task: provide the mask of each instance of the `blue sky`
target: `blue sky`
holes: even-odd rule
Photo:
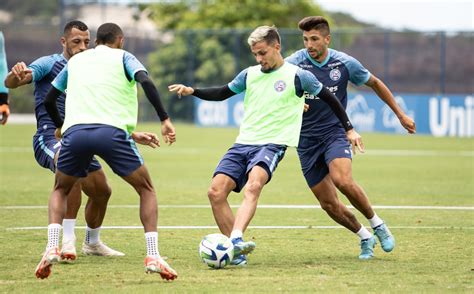
[[[450,31],[474,31],[473,17],[474,5],[472,0],[453,0],[449,1],[435,0],[381,0],[377,1],[373,0],[314,0],[324,9],[330,11],[338,11],[348,13],[357,19],[366,22],[374,23],[382,27],[399,30],[408,29],[423,31],[437,31],[441,30]]]

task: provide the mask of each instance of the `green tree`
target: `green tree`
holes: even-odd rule
[[[311,0],[281,0],[207,1],[182,1],[142,6],[150,11],[150,18],[154,20],[160,28],[173,33],[173,39],[168,43],[162,43],[157,51],[150,54],[148,66],[151,74],[156,81],[169,111],[173,117],[188,120],[192,118],[192,99],[186,99],[178,102],[168,94],[167,85],[174,83],[183,83],[196,86],[203,86],[222,85],[230,81],[239,71],[255,62],[248,49],[247,40],[248,35],[255,27],[263,25],[274,25],[281,29],[284,45],[284,51],[290,51],[301,47],[301,36],[285,42],[285,28],[295,29],[299,20],[308,15],[324,15],[323,11]]]

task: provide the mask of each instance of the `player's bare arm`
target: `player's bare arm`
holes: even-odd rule
[[[371,75],[369,79],[365,85],[373,89],[373,90],[377,95],[379,97],[389,106],[398,118],[401,124],[408,132],[408,133],[412,134],[416,133],[416,128],[415,123],[412,118],[406,115],[404,112],[396,102],[394,98],[392,93],[384,83],[374,75]]]
[[[13,89],[26,84],[30,83],[32,80],[32,70],[28,68],[24,62],[18,62],[13,66],[11,70],[8,74],[5,80],[5,86],[9,88]]]

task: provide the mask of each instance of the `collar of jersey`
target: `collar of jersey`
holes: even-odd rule
[[[314,65],[320,68],[327,64],[330,58],[330,50],[328,47],[328,52],[327,56],[324,61],[320,63],[314,59],[310,56],[307,50],[304,51],[304,53],[307,59],[311,61]]]

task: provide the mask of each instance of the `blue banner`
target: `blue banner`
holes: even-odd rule
[[[438,137],[446,136],[467,137],[474,137],[474,95],[438,95],[416,94],[395,94],[395,100],[408,116],[414,118],[418,133],[432,135]],[[359,92],[350,94],[346,111],[358,132],[373,132],[406,133],[405,129],[401,126],[398,119],[387,105],[374,93]],[[213,102],[203,101],[195,98],[195,123],[200,126],[238,127],[243,117],[243,93],[232,97],[222,102]]]

